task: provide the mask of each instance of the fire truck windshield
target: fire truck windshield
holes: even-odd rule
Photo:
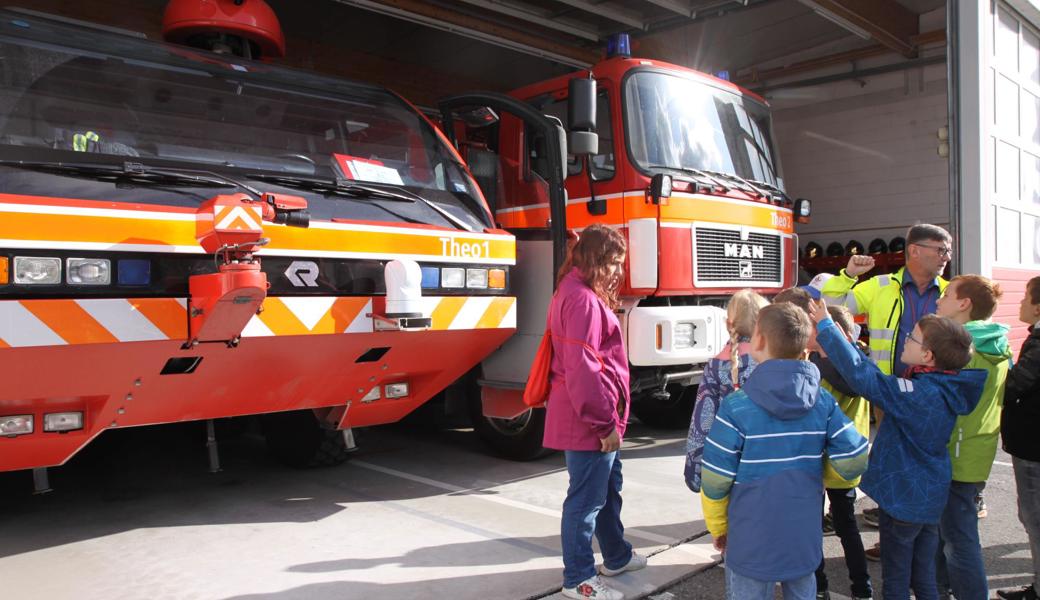
[[[486,222],[476,185],[430,124],[397,96],[377,86],[342,80],[22,15],[3,12],[0,23],[0,159],[18,159],[30,152],[34,160],[84,163],[126,161],[154,164],[181,163],[183,167],[232,174],[240,178],[263,173],[397,186],[476,226]],[[334,217],[348,217],[336,208]],[[423,208],[408,209],[422,215]]]
[[[720,172],[782,188],[782,182],[772,145],[770,119],[767,108],[755,100],[677,73],[643,70],[630,75],[625,84],[624,105],[629,152],[636,165],[648,172],[662,166],[679,170],[699,170]]]

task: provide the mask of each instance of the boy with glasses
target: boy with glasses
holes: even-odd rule
[[[908,598],[911,587],[917,600],[937,600],[935,560],[939,542],[938,524],[947,500],[951,478],[950,456],[947,447],[957,416],[971,413],[978,402],[987,374],[984,370],[964,368],[972,357],[972,339],[964,327],[950,319],[932,315],[924,316],[904,338],[900,361],[909,366],[904,377],[887,375],[864,358],[836,328],[822,302],[813,305],[813,320],[818,324],[817,342],[854,391],[862,395],[885,411],[885,417],[880,424],[860,488],[878,503],[882,569],[882,598]]]

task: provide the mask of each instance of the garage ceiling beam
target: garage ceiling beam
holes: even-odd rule
[[[582,10],[637,29],[645,30],[647,27],[647,23],[643,21],[642,16],[636,13],[605,4],[598,4],[585,0],[556,0],[564,4]]]
[[[649,3],[686,17],[691,17],[693,13],[690,7],[686,3],[675,0],[645,0]]]
[[[499,0],[459,0],[459,1],[513,17],[595,42],[600,40],[599,32],[580,27],[563,20],[550,18],[535,13],[530,10],[518,7],[514,4],[503,2]]]
[[[813,9],[816,13],[849,31],[866,39],[872,39],[908,58],[916,57],[916,50],[910,41],[910,37],[918,33],[919,16],[894,0],[798,0],[803,4]]]
[[[600,52],[569,46],[513,29],[492,24],[483,19],[472,17],[438,7],[421,0],[334,0],[337,2],[449,32],[578,68],[586,68],[600,59]]]

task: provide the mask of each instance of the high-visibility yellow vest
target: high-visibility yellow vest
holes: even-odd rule
[[[878,275],[861,282],[847,275],[843,268],[838,275],[827,280],[824,284],[821,293],[829,304],[844,304],[854,315],[866,313],[869,332],[870,356],[884,374],[892,374],[894,369],[896,343],[899,335],[907,333],[899,331],[899,325],[904,307],[904,300],[901,292],[905,266],[894,273]],[[945,291],[948,281],[938,276],[936,280],[941,294]]]

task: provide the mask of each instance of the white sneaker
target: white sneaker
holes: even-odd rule
[[[625,565],[617,569],[610,569],[603,565],[599,566],[599,573],[605,576],[612,577],[628,571],[633,571],[641,569],[647,566],[647,558],[633,551],[629,562]]]
[[[607,586],[603,583],[599,576],[593,576],[572,588],[562,587],[562,593],[565,597],[580,600],[623,600],[624,596],[623,593]]]

